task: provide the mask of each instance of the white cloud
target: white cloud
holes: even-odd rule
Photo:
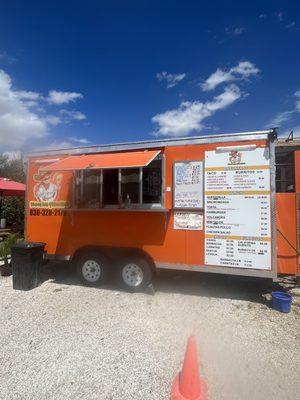
[[[290,122],[295,117],[295,113],[300,113],[300,90],[298,90],[293,94],[296,98],[294,109],[281,112],[277,113],[273,119],[269,122],[267,126],[270,127],[279,127],[286,123]]]
[[[155,130],[154,135],[159,136],[170,136],[177,137],[190,134],[194,131],[200,131],[204,127],[202,123],[203,120],[213,115],[217,111],[225,108],[232,104],[241,97],[241,93],[239,89],[236,85],[232,84],[225,88],[224,92],[219,95],[214,97],[213,100],[204,103],[199,101],[189,102],[182,102],[178,109],[170,110],[160,114],[155,115],[152,119],[152,122],[158,125],[157,129]]]
[[[27,101],[22,101],[24,102],[22,103],[28,107],[34,107],[38,106],[38,102],[31,100]],[[37,109],[36,111],[38,111]]]
[[[35,147],[34,151],[35,150],[46,150],[44,149],[51,150],[57,150],[69,148],[73,148],[75,146],[79,144],[87,144],[92,143],[87,139],[85,138],[69,137],[68,136],[67,140],[61,140],[63,141],[57,140],[57,139],[47,144],[45,144],[41,146]]]
[[[52,115],[47,115],[47,116],[43,118],[43,122],[44,121],[48,124],[54,126],[56,126],[63,122],[62,121],[59,117]]]
[[[244,80],[248,78],[253,75],[257,75],[259,73],[259,69],[252,63],[248,61],[242,61],[237,65],[227,71],[218,68],[217,71],[210,75],[208,79],[201,85],[202,91],[209,91],[214,89],[222,83],[234,81],[239,80]]]
[[[44,99],[43,98],[40,94],[36,92],[30,91],[20,90],[22,91],[16,91],[14,92],[17,97],[21,100],[26,107],[34,107],[38,106],[40,100]]]
[[[235,29],[234,27],[233,34],[237,36],[243,33],[244,32],[244,28],[242,27],[236,27]]]
[[[7,54],[6,52],[0,51],[0,63],[5,64],[12,64],[16,62],[17,60],[17,59]]]
[[[166,81],[167,83],[167,88],[171,88],[175,86],[186,77],[186,73],[176,74],[171,74],[164,71],[164,72],[157,73],[157,75],[156,76],[159,81]]]
[[[91,141],[85,138],[69,137],[68,139],[72,142],[78,143],[81,144],[87,144],[91,143]]]
[[[282,124],[291,120],[293,116],[294,112],[294,110],[289,110],[291,111],[286,111],[277,113],[273,119],[266,125],[269,127],[280,127]]]
[[[232,76],[230,72],[227,72],[222,70],[218,68],[217,71],[210,75],[208,79],[202,84],[201,85],[202,90],[207,91],[212,90],[220,84],[232,80]]]
[[[60,124],[68,124],[73,121],[82,121],[87,119],[86,115],[79,111],[63,109],[59,111],[60,116],[50,115],[45,116],[43,119],[47,124],[54,126],[56,126]]]
[[[46,105],[50,98],[57,103],[74,101],[77,98],[83,97],[80,93],[51,91],[49,93],[51,97],[45,97],[38,93],[33,91],[17,90],[14,89],[11,78],[5,71],[0,69],[0,152],[17,150],[30,143],[33,148],[35,141],[45,138],[50,132],[50,127],[56,126],[60,124],[67,124],[71,121],[82,121],[86,119],[85,115],[79,111],[61,110],[59,115],[48,114],[47,110],[40,105]]]
[[[73,92],[66,92],[54,90],[50,90],[47,99],[48,103],[58,105],[70,103],[83,98],[83,96],[81,93]]]
[[[242,27],[238,27],[229,26],[225,27],[225,33],[230,36],[237,36],[241,35],[244,31],[245,29]]]
[[[18,93],[13,90],[10,76],[2,70],[0,70],[0,149],[13,148],[18,148],[29,139],[33,140],[47,136],[47,124],[35,113],[31,111],[22,100]]]
[[[279,11],[276,15],[279,21],[281,22],[283,19],[283,12]]]
[[[232,68],[231,71],[231,73],[236,74],[240,74],[241,76],[241,78],[248,78],[249,76],[258,74],[260,72],[258,68],[252,63],[248,61],[242,61],[244,62],[240,62],[237,66]]]
[[[58,112],[63,116],[66,123],[70,122],[73,120],[82,121],[87,119],[86,115],[83,113],[79,111],[73,110],[69,110],[63,109]]]
[[[287,29],[292,28],[296,26],[296,22],[294,21],[291,22],[286,25],[286,28],[289,28]]]
[[[262,13],[262,14],[259,15],[259,19],[262,21],[266,19],[267,17],[267,15]]]
[[[23,90],[19,91],[15,91],[15,95],[21,100],[30,100],[35,101],[39,99],[40,98],[40,94],[36,92],[30,91],[26,91]]]
[[[43,146],[38,147],[34,150],[41,150],[45,149],[50,150],[57,150],[61,149],[70,148],[74,147],[71,142],[67,141],[56,141],[56,140],[51,143]]]

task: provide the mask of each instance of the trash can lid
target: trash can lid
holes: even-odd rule
[[[11,248],[16,249],[34,249],[41,248],[45,247],[45,243],[39,242],[19,242],[12,245]]]
[[[11,248],[12,256],[19,254],[27,255],[40,253],[44,252],[45,243],[33,242],[20,242],[12,245]]]

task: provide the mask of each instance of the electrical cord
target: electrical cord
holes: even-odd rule
[[[300,253],[294,246],[287,238],[279,229],[278,227],[277,230],[282,236],[290,246],[296,253],[299,257],[300,255]]]

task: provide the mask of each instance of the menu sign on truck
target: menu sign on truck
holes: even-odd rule
[[[268,148],[247,148],[239,150],[232,150],[224,148],[220,150],[205,152],[205,264],[239,268],[246,268],[266,270],[271,269],[271,211],[270,188],[270,161]]]
[[[174,208],[192,209],[196,209],[203,208],[203,161],[185,161],[183,162],[178,162],[174,163]]]
[[[202,211],[194,211],[192,212],[184,210],[182,211],[175,211],[174,214],[174,229],[181,230],[202,230],[203,228],[203,215]]]

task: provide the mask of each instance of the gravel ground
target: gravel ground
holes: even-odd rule
[[[173,378],[181,366],[187,338],[192,333],[196,335],[202,375],[207,379],[210,400],[296,399],[300,392],[300,341],[299,288],[291,286],[289,281],[283,282],[283,286],[289,287],[294,294],[295,304],[291,313],[281,314],[269,308],[265,294],[270,293],[271,287],[269,281],[249,280],[203,274],[166,272],[161,274],[154,286],[145,293],[131,294],[120,291],[116,287],[91,288],[78,285],[65,267],[60,266],[60,271],[49,272],[41,286],[29,292],[13,291],[11,278],[0,278],[0,332],[1,342],[0,365],[0,400],[7,400],[112,399],[135,400],[168,399]]]

